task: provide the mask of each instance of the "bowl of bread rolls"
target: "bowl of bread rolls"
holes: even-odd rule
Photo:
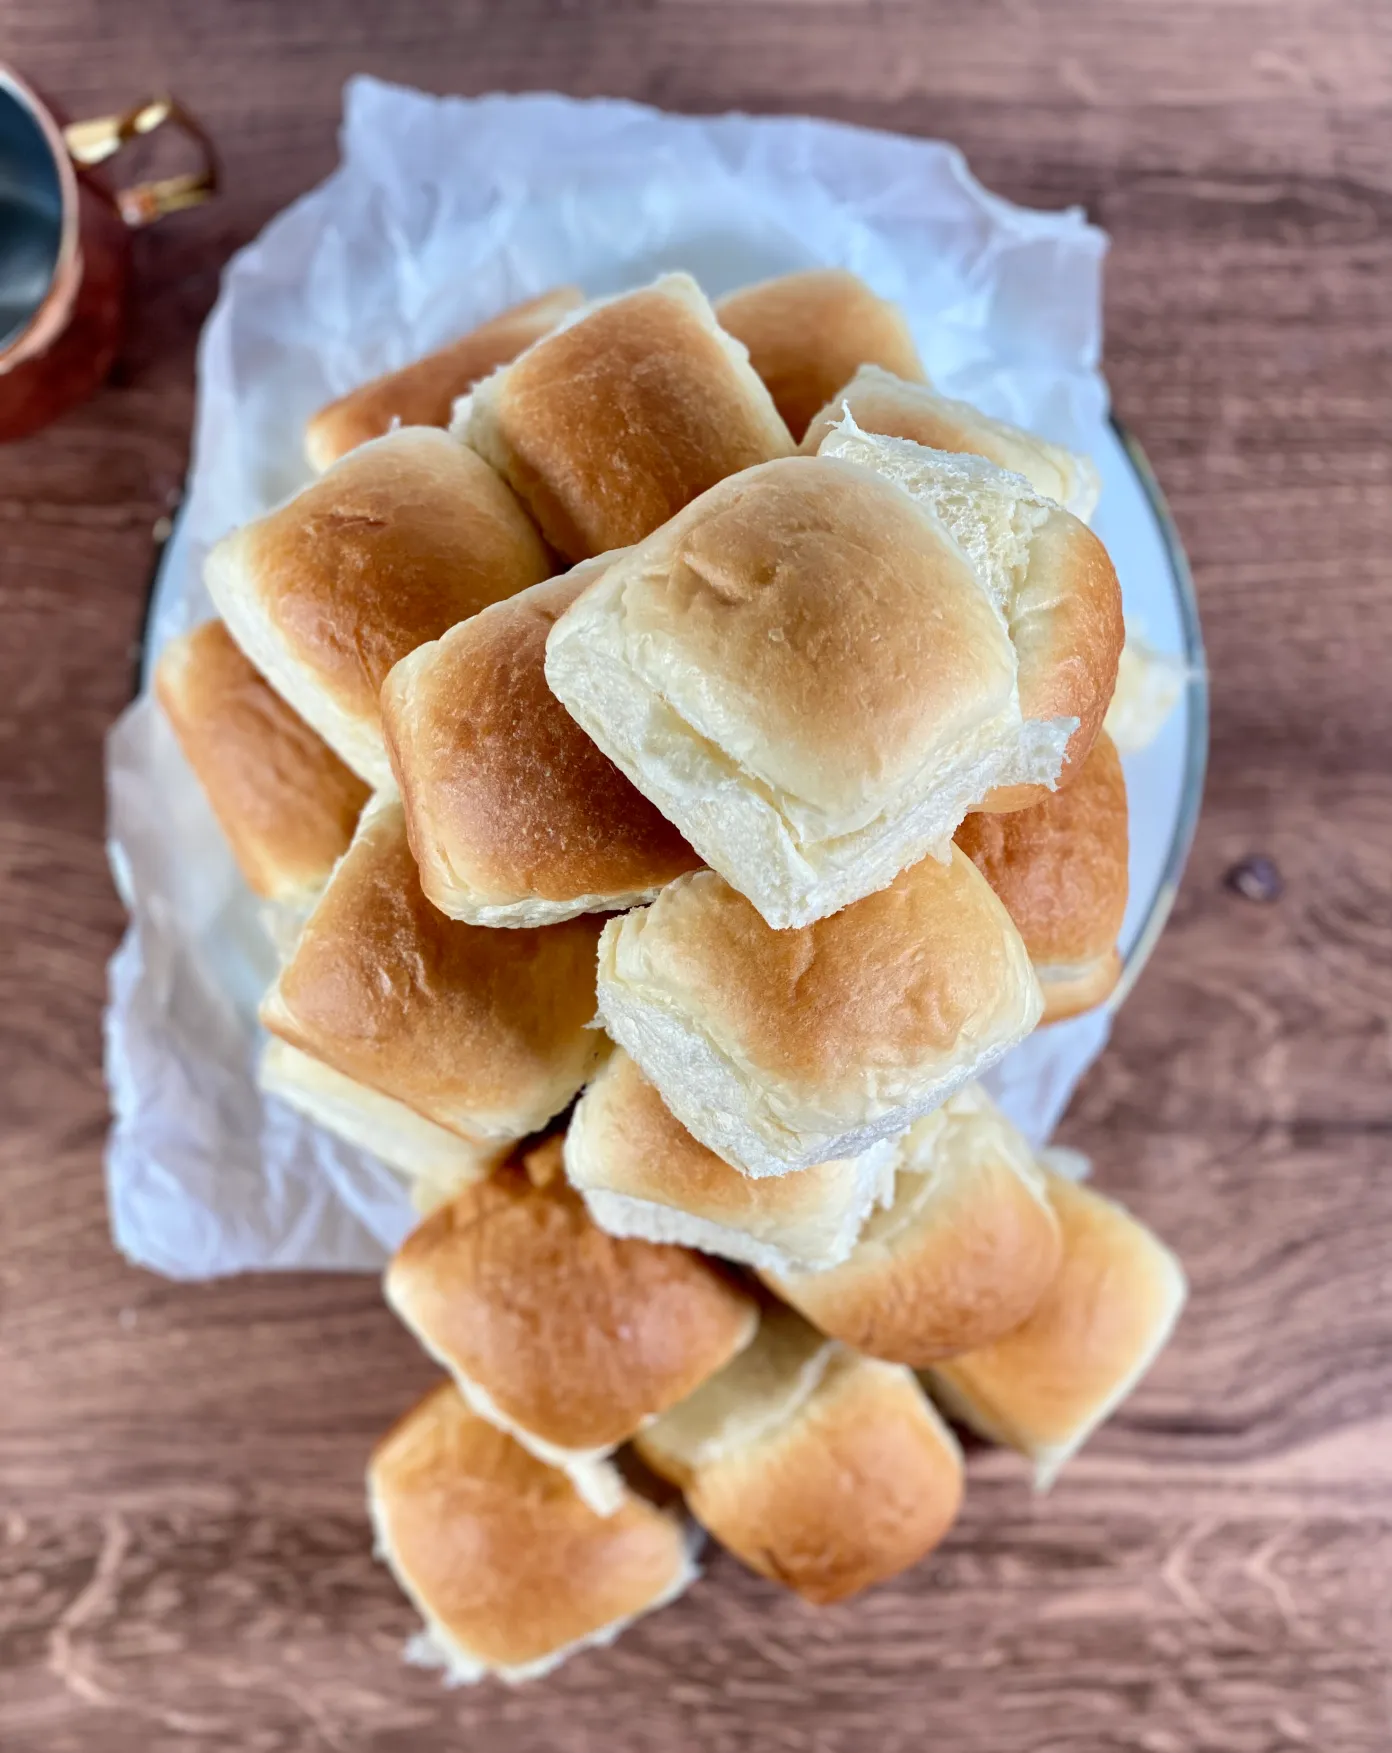
[[[991,1093],[993,1070],[1026,1042],[1117,1004],[1157,934],[1187,846],[1196,788],[1143,921],[1128,932],[1128,756],[1163,722],[1184,674],[1128,634],[1115,559],[1091,523],[1101,486],[1092,458],[934,387],[904,311],[848,267],[827,264],[743,283],[714,298],[680,265],[595,297],[578,285],[542,286],[426,353],[339,393],[302,422],[303,482],[211,544],[200,569],[211,610],[153,654],[152,696],[265,925],[255,1073],[264,1100],[383,1166],[412,1205],[382,1277],[386,1305],[440,1368],[440,1383],[363,1457],[375,1544],[422,1622],[409,1654],[455,1681],[533,1679],[684,1593],[706,1542],[814,1606],[846,1600],[930,1558],[955,1522],[965,1489],[961,1431],[1015,1451],[1043,1490],[1142,1379],[1181,1316],[1186,1278],[1163,1239],[1026,1135]]]

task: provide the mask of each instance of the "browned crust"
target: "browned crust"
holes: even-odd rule
[[[882,1242],[883,1220],[877,1215],[846,1262],[827,1271],[764,1279],[821,1331],[873,1356],[919,1369],[993,1341],[1020,1324],[1033,1310],[1057,1271],[1060,1258],[1059,1227],[1046,1200],[1027,1185],[1010,1162],[989,1160],[973,1163],[968,1173],[953,1173],[916,1224]],[[900,1190],[918,1177],[902,1174]]]
[[[374,1506],[401,1581],[469,1656],[494,1667],[523,1667],[645,1609],[676,1585],[686,1568],[681,1529],[675,1520],[629,1492],[612,1515],[600,1516],[583,1502],[567,1475],[538,1461],[512,1439],[470,1412],[452,1383],[435,1388],[380,1441],[373,1455],[368,1479]]]
[[[595,956],[601,919],[585,917],[541,928],[499,931],[448,920],[421,893],[399,803],[390,800],[370,810],[261,1011],[264,1024],[281,1038],[462,1135],[523,1136],[563,1107],[588,1076],[604,1048],[603,1036],[586,1027],[595,1013]]]
[[[154,692],[223,830],[246,882],[257,895],[275,900],[296,898],[322,884],[347,848],[369,789],[261,677],[218,619],[169,642],[155,669]]]
[[[646,289],[598,306],[586,316],[539,343],[503,372],[468,434],[529,506],[552,546],[575,561],[640,540],[725,476],[791,451],[791,440],[754,380],[744,383],[717,333],[683,300],[658,289]]]
[[[464,885],[485,900],[539,899],[562,902],[578,897],[632,894],[658,887],[702,862],[677,831],[597,747],[549,690],[544,673],[546,634],[594,575],[577,568],[577,573],[550,580],[459,625],[391,671],[381,696],[384,730],[425,892],[447,912],[458,912],[457,890]]]
[[[726,1459],[698,1467],[686,1488],[687,1503],[698,1520],[724,1545],[753,1569],[818,1605],[843,1600],[916,1564],[942,1540],[958,1513],[962,1492],[961,1460],[943,1438],[912,1379],[845,1355],[833,1359],[811,1401],[788,1423]]]
[[[397,660],[479,610],[547,577],[553,566],[541,539],[506,484],[472,452],[432,429],[411,428],[358,448],[288,503],[241,533],[243,576],[291,663],[310,672],[340,710],[376,724],[380,686]]]
[[[815,269],[790,274],[734,291],[716,303],[716,312],[723,327],[747,347],[753,367],[769,389],[779,412],[795,438],[801,440],[813,418],[864,364],[877,365],[901,378],[922,381],[925,373],[902,312],[895,305],[877,296],[857,275],[841,269]]]
[[[584,300],[579,287],[563,286],[509,308],[458,339],[400,369],[381,374],[319,410],[306,425],[305,449],[312,466],[321,471],[351,450],[390,431],[394,425],[447,427],[455,400],[496,369],[512,360]]]
[[[981,813],[966,817],[955,837],[1010,913],[1037,969],[1074,969],[1073,977],[1041,975],[1049,1022],[1091,1007],[1109,994],[1121,969],[1116,946],[1128,899],[1128,808],[1124,773],[1114,745],[1103,731],[1077,769],[1072,783],[1028,808],[1008,813]]]
[[[396,1310],[438,1359],[486,1392],[505,1419],[545,1442],[571,1450],[605,1449],[626,1439],[649,1417],[682,1399],[727,1362],[751,1335],[755,1306],[724,1273],[686,1249],[608,1236],[590,1220],[580,1196],[560,1177],[536,1180],[521,1167],[508,1166],[436,1211],[407,1238],[387,1270],[387,1295]]]

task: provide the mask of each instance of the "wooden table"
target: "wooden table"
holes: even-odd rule
[[[0,1745],[6,1753],[550,1749],[1000,1753],[1385,1753],[1392,1740],[1392,589],[1392,11],[1383,0],[1065,0],[542,3],[4,0],[0,43],[72,113],[93,113],[168,82],[204,116],[226,155],[226,198],[139,241],[137,319],[114,383],[89,409],[0,458],[0,1525]],[[854,1605],[815,1614],[720,1557],[687,1601],[535,1689],[449,1692],[397,1661],[412,1616],[370,1554],[359,1483],[367,1446],[432,1374],[365,1278],[272,1277],[182,1288],[123,1266],[108,1243],[99,1160],[107,1114],[98,1053],[104,965],[122,924],[102,856],[101,735],[127,699],[156,523],[176,500],[187,455],[195,339],[228,253],[332,166],[341,81],[362,68],[439,90],[557,87],[686,108],[808,111],[958,140],[988,185],[1035,205],[1081,202],[1109,232],[1107,367],[1119,407],[1152,454],[1194,558],[1213,670],[1213,749],[1206,815],[1172,926],[1064,1130],[1188,1261],[1194,1298],[1174,1345],[1136,1397],[1045,1500],[1033,1499],[1013,1458],[976,1454],[964,1520],[933,1563]],[[1285,891],[1268,905],[1241,898],[1224,875],[1253,853],[1275,859]]]

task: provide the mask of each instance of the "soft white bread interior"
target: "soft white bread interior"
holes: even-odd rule
[[[906,1368],[864,1358],[818,1334],[790,1310],[767,1310],[755,1340],[725,1371],[640,1433],[636,1446],[650,1468],[680,1486],[692,1512],[717,1540],[751,1568],[819,1605],[842,1600],[915,1564],[939,1543],[958,1514],[963,1486],[960,1447]]]
[[[1030,1316],[1014,1331],[989,1346],[941,1364],[930,1373],[932,1389],[945,1409],[988,1439],[1016,1448],[1034,1463],[1037,1488],[1047,1489],[1063,1466],[1136,1385],[1168,1340],[1187,1296],[1186,1280],[1178,1260],[1147,1228],[1118,1205],[1089,1188],[1050,1173],[1049,1195],[1061,1226],[1063,1249],[1059,1271]]]
[[[721,1268],[684,1249],[609,1236],[598,1228],[563,1175],[558,1138],[526,1166],[512,1163],[435,1210],[404,1242],[386,1269],[386,1301],[431,1355],[451,1372],[471,1409],[505,1429],[540,1458],[572,1473],[583,1496],[603,1512],[613,1506],[602,1494],[610,1472],[594,1465],[656,1414],[685,1397],[751,1340],[757,1323],[757,1306]]]
[[[508,1142],[531,1133],[568,1104],[608,1050],[603,1036],[593,1028],[595,956],[601,921],[591,916],[525,931],[496,931],[448,920],[422,894],[398,798],[382,793],[365,811],[350,849],[339,864],[261,1008],[261,1021],[271,1033],[358,1083],[363,1083],[468,1140]]]
[[[266,1042],[258,1064],[257,1083],[262,1090],[277,1097],[342,1141],[371,1153],[410,1180],[414,1199],[433,1205],[467,1185],[486,1177],[507,1158],[510,1142],[469,1140],[432,1122],[400,1102],[346,1076],[274,1036]]]
[[[871,1215],[848,1259],[832,1270],[764,1275],[769,1286],[820,1330],[869,1355],[919,1368],[989,1343],[1016,1328],[1038,1304],[1060,1265],[1060,1229],[1047,1195],[1045,1180],[1025,1140],[977,1085],[970,1085],[910,1129],[895,1145],[896,1178],[892,1203]]]
[[[886,1140],[856,1158],[826,1163],[777,1176],[752,1177],[730,1166],[693,1136],[670,1111],[657,1090],[625,1052],[616,1050],[583,1094],[571,1118],[564,1145],[566,1174],[600,1227],[612,1234],[682,1245],[773,1272],[826,1268],[845,1258],[871,1209],[893,1191],[894,1145]]]
[[[169,642],[161,653],[154,673],[154,692],[226,836],[243,877],[256,895],[292,909],[306,904],[317,893],[351,840],[355,823],[369,795],[367,786],[263,679],[219,620],[212,620]]]
[[[391,779],[380,723],[379,691],[390,668],[410,651],[487,606],[549,576],[553,564],[537,531],[509,487],[475,455],[436,428],[400,429],[355,449],[279,508],[221,539],[207,558],[204,576],[209,593],[238,644],[275,689],[361,777],[377,788]]]
[[[610,562],[603,556],[482,611],[401,660],[389,673],[380,695],[383,727],[424,892],[445,914],[477,925],[511,927],[541,926],[588,912],[621,910],[651,899],[664,884],[701,862],[681,835],[605,756],[548,689],[544,674],[545,644],[551,626]]]
[[[856,463],[889,479],[942,522],[985,583],[1008,632],[1017,663],[1019,707],[1027,723],[1068,723],[1073,728],[1058,784],[1067,784],[1093,744],[1113,694],[1124,633],[1119,583],[1105,547],[1081,520],[1035,490],[1026,479],[978,456],[947,454],[903,439],[864,434],[848,416],[822,440],[818,455]],[[1052,776],[1041,783],[1002,782],[984,801],[987,808],[1016,809],[1041,800],[1054,783]]]
[[[564,286],[510,308],[438,350],[365,383],[319,410],[306,425],[305,451],[312,468],[321,472],[349,451],[400,426],[448,427],[455,400],[500,366],[510,361],[584,301],[578,287]]]
[[[842,269],[812,269],[789,274],[738,289],[719,300],[714,308],[722,326],[748,349],[750,363],[766,385],[793,437],[800,440],[817,411],[864,365],[880,366],[900,379],[923,379],[924,371],[902,310],[877,295],[859,276]]]
[[[1004,908],[966,856],[953,846],[948,863],[926,858],[880,892],[800,930],[773,931],[744,898],[712,871],[679,878],[651,905],[608,922],[599,944],[598,1002],[604,1025],[655,1085],[676,1117],[717,1155],[753,1176],[776,1175],[860,1154],[882,1139],[897,1135],[1001,1056],[1036,1025],[1043,1002],[1024,945]]]
[[[971,814],[959,827],[955,839],[984,875],[1020,930],[1045,996],[1044,1024],[1075,1015],[1102,1003],[1116,987],[1123,966],[1117,943],[1127,906],[1129,833],[1126,782],[1115,747],[1104,729],[1066,787],[1021,811]]]
[[[498,470],[527,504],[553,548],[574,562],[641,540],[715,482],[751,465],[793,452],[793,441],[743,348],[721,329],[705,296],[689,274],[665,274],[650,286],[590,305],[479,385],[459,404],[452,429]]]
[[[443,1383],[403,1417],[375,1449],[368,1473],[368,1502],[378,1553],[424,1620],[425,1630],[407,1647],[410,1660],[443,1668],[451,1683],[470,1683],[492,1673],[512,1683],[540,1677],[579,1649],[609,1643],[635,1618],[676,1598],[696,1576],[679,1520],[639,1497],[613,1474],[614,1510],[602,1517],[585,1503],[565,1474],[549,1467],[469,1409],[453,1384]]]
[[[1017,660],[997,592],[933,512],[869,469],[839,460],[803,457],[778,460],[722,482],[611,566],[556,623],[547,640],[546,681],[583,728],[693,845],[776,929],[809,923],[877,889],[947,839],[969,808],[1000,787],[1053,783],[1076,718],[1022,716]]]
[[[1137,631],[1128,627],[1119,662],[1116,687],[1104,721],[1105,728],[1122,755],[1134,754],[1149,746],[1159,735],[1183,692],[1189,671],[1183,657],[1159,651]]]
[[[807,454],[816,454],[822,441],[849,413],[862,432],[905,439],[938,451],[979,455],[1002,468],[1023,476],[1039,494],[1058,503],[1086,523],[1090,519],[1100,496],[1100,478],[1090,460],[1023,429],[988,416],[969,403],[938,394],[930,387],[869,363],[834,392],[807,428],[800,448]]]

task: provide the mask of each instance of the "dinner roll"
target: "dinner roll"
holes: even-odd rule
[[[698,1141],[672,1114],[655,1088],[626,1053],[616,1050],[581,1096],[565,1137],[565,1168],[572,1184],[581,1191],[593,1219],[610,1234],[676,1243],[775,1272],[828,1267],[846,1258],[869,1211],[893,1191],[893,1145],[887,1140],[870,1147],[862,1156],[756,1179],[732,1167]]]
[[[945,841],[967,810],[998,786],[1054,782],[1075,718],[1025,722],[1017,687],[1017,658],[1003,618],[975,566],[934,515],[893,484],[844,461],[801,457],[776,461],[721,483],[605,571],[557,622],[548,639],[545,675],[552,689],[599,746],[775,928],[806,924],[888,884],[899,871]]]
[[[273,1036],[263,1048],[257,1071],[258,1086],[349,1145],[366,1150],[409,1179],[414,1203],[431,1208],[466,1185],[487,1176],[507,1157],[509,1142],[468,1140],[422,1117],[404,1104],[346,1076]]]
[[[686,274],[668,274],[649,286],[593,305],[477,386],[457,411],[454,429],[507,479],[530,508],[552,546],[574,562],[642,539],[715,482],[750,465],[792,452],[792,439],[742,348],[725,334],[696,283]]]
[[[923,379],[924,372],[905,318],[897,306],[877,296],[857,275],[841,269],[815,269],[792,273],[737,290],[718,301],[714,309],[722,326],[748,349],[750,363],[767,386],[780,413],[795,439],[801,438],[813,417],[862,365],[872,364],[905,379]]]
[[[237,642],[271,684],[365,780],[376,787],[390,780],[378,709],[378,693],[388,671],[401,657],[487,605],[545,578],[552,568],[545,546],[509,488],[477,457],[444,433],[430,428],[404,428],[354,450],[280,508],[222,539],[207,558],[204,582]]]
[[[856,463],[891,480],[941,522],[982,579],[1007,627],[1017,661],[1019,706],[1027,723],[1070,724],[1073,728],[1058,785],[1069,783],[1095,740],[1113,692],[1124,635],[1120,591],[1114,567],[1100,540],[1076,517],[1036,492],[1025,479],[975,455],[949,455],[902,439],[864,434],[849,419],[823,439],[818,456]],[[1014,810],[1041,800],[1056,782],[1052,774],[1041,782],[1001,782],[984,800],[988,809]]]
[[[316,471],[324,470],[354,447],[385,434],[397,426],[448,427],[455,399],[552,329],[565,315],[584,301],[577,287],[564,286],[510,308],[451,343],[399,369],[382,374],[320,409],[305,426],[305,456]]]
[[[434,1211],[405,1241],[390,1262],[385,1279],[386,1300],[429,1353],[451,1372],[471,1409],[509,1432],[539,1458],[571,1471],[585,1499],[604,1512],[613,1507],[611,1470],[595,1465],[656,1413],[681,1400],[748,1343],[757,1324],[757,1307],[720,1269],[687,1250],[607,1235],[596,1226],[561,1171],[558,1140],[553,1165],[544,1153],[536,1179],[521,1165],[509,1165]]]
[[[565,1106],[594,1070],[608,1045],[593,1027],[595,949],[601,922],[581,919],[527,931],[495,931],[447,920],[421,893],[398,799],[383,794],[371,806],[260,1011],[268,1031],[342,1073],[471,1141],[510,1141],[528,1134]]]
[[[381,698],[384,733],[405,808],[407,829],[425,894],[446,914],[482,926],[534,926],[598,910],[620,910],[651,899],[664,884],[701,862],[679,833],[601,752],[548,689],[544,675],[545,639],[555,621],[608,562],[602,557],[491,607],[402,659],[388,675]]]
[[[374,1450],[368,1476],[368,1503],[378,1551],[426,1624],[408,1647],[409,1660],[443,1668],[450,1683],[474,1682],[490,1672],[514,1683],[542,1676],[578,1649],[609,1643],[636,1617],[676,1598],[697,1575],[678,1519],[638,1497],[614,1474],[615,1509],[601,1517],[583,1501],[566,1475],[545,1465],[491,1424],[471,1412],[452,1383],[443,1383],[404,1416]]]
[[[901,438],[938,451],[975,454],[1025,478],[1040,495],[1057,502],[1085,522],[1091,517],[1100,496],[1100,478],[1088,459],[1025,430],[987,416],[968,402],[941,396],[924,383],[908,382],[870,363],[836,391],[808,427],[801,447],[806,454],[816,454],[823,439],[842,421],[847,410],[862,432]]]
[[[1063,1466],[1135,1386],[1168,1340],[1187,1296],[1186,1280],[1178,1260],[1148,1229],[1119,1206],[1089,1188],[1050,1173],[1049,1196],[1061,1226],[1063,1250],[1060,1269],[1030,1316],[1016,1330],[986,1347],[938,1365],[931,1373],[931,1387],[946,1410],[988,1439],[1016,1448],[1034,1463],[1037,1488],[1047,1489]]]
[[[259,675],[220,621],[212,620],[167,643],[154,673],[154,693],[227,838],[247,886],[262,898],[301,906],[317,892],[348,845],[369,789]]]
[[[892,886],[800,931],[771,931],[748,902],[712,871],[679,878],[649,906],[608,922],[599,944],[599,1012],[611,1036],[631,1054],[684,1125],[722,1158],[752,1175],[775,1175],[859,1154],[881,1139],[898,1134],[991,1064],[1034,1027],[1043,1003],[1025,949],[1006,912],[966,856],[953,846],[947,864],[928,858],[901,875]]]
[[[1184,690],[1189,671],[1183,657],[1158,650],[1140,632],[1128,627],[1118,666],[1117,684],[1103,724],[1121,755],[1135,754],[1149,746],[1159,735]]]
[[[958,1514],[963,1488],[961,1450],[906,1368],[864,1358],[816,1333],[788,1309],[767,1311],[753,1344],[693,1396],[643,1429],[635,1445],[650,1468],[682,1487],[689,1509],[717,1540],[751,1568],[819,1605],[841,1600],[911,1567],[939,1543]]]
[[[848,1259],[832,1270],[764,1275],[773,1290],[823,1332],[870,1355],[919,1368],[991,1342],[1019,1325],[1039,1302],[1060,1265],[1059,1227],[1029,1145],[979,1087],[972,1084],[913,1126],[895,1147],[896,1178],[892,1203],[870,1217]]]
[[[1103,731],[1067,786],[1032,807],[1005,814],[971,814],[958,829],[956,840],[986,878],[1019,929],[1044,994],[1043,1023],[1055,1022],[1093,1008],[1109,996],[1121,975],[1122,961],[1117,945],[1128,898],[1128,817],[1125,779],[1115,747]]]

